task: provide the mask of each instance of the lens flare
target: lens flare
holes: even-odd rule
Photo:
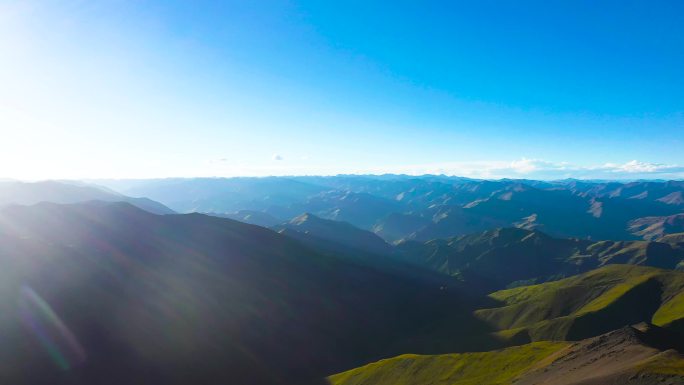
[[[84,362],[86,358],[85,351],[74,335],[45,300],[38,295],[33,289],[27,286],[23,286],[20,291],[19,306],[19,314],[23,324],[37,340],[58,367],[63,370],[67,370]]]

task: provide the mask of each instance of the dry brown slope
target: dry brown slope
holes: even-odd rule
[[[539,364],[513,382],[517,385],[613,385],[632,384],[636,385],[659,384],[684,384],[684,357],[672,347],[670,334],[659,328],[644,323],[633,327],[625,327],[609,333],[575,343],[559,351]]]

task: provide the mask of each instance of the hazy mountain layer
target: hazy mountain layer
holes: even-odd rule
[[[12,204],[30,205],[42,202],[50,202],[64,204],[92,201],[121,202],[126,202],[144,210],[157,214],[170,214],[175,212],[161,203],[145,198],[132,198],[98,186],[84,184],[80,183],[51,181],[28,183],[12,181],[0,182],[0,207]]]
[[[275,217],[264,212],[249,210],[241,210],[231,213],[226,213],[222,214],[218,213],[206,213],[213,216],[214,216],[236,220],[241,222],[260,226],[265,227],[271,227],[279,224],[283,222],[283,221]]]
[[[306,212],[323,218],[347,222],[366,230],[372,230],[389,242],[410,239],[423,241],[472,233],[499,227],[516,227],[542,231],[552,236],[620,240],[648,239],[679,231],[677,227],[661,226],[659,231],[646,231],[642,224],[654,217],[670,217],[684,212],[684,181],[618,183],[614,182],[591,182],[571,180],[548,182],[528,180],[505,180],[493,181],[437,176],[412,177],[397,175],[373,176],[222,178],[119,181],[97,181],[128,195],[151,197],[180,212],[199,212],[227,214],[242,210],[262,212],[283,222]]]

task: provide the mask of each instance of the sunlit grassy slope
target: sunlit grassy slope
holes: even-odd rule
[[[489,296],[500,306],[475,311],[475,315],[498,330],[497,336],[507,343],[520,345],[490,352],[435,355],[405,355],[387,359],[331,376],[328,380],[334,385],[402,385],[539,384],[582,384],[587,380],[616,384],[636,378],[635,384],[649,384],[653,383],[676,384],[684,380],[684,358],[671,347],[682,346],[676,333],[653,326],[642,329],[625,326],[645,322],[681,331],[684,318],[684,272],[629,265],[612,265],[558,281],[495,292]]]
[[[476,311],[476,315],[499,330],[498,335],[502,338],[518,342],[548,340],[576,340],[593,336],[630,324],[646,321],[661,326],[676,326],[678,321],[684,319],[684,273],[647,267],[624,265],[612,265],[580,275],[553,282],[499,291],[489,296],[500,302],[500,306]]]
[[[332,376],[330,380],[333,385],[389,384],[396,385],[418,384],[453,385],[507,384],[535,364],[568,345],[564,342],[538,342],[491,352],[436,355],[404,355],[384,360]]]
[[[640,385],[661,384],[680,384],[684,382],[684,356],[672,349],[675,345],[668,343],[673,333],[651,325],[641,324],[634,327],[624,327],[602,335],[577,342],[537,342],[490,352],[423,356],[415,355],[404,355],[374,363],[331,376],[328,381],[333,385],[509,385],[539,385],[634,384]]]

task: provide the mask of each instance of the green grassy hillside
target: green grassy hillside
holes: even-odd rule
[[[509,384],[515,378],[535,364],[568,345],[563,342],[538,342],[491,352],[436,355],[413,355],[409,354],[377,362],[330,377],[330,382],[334,385],[359,385],[372,384],[379,385],[384,384],[399,385],[420,384],[449,385]]]
[[[329,380],[331,385],[505,385],[511,384],[524,385],[544,384],[549,385],[626,384],[641,385],[664,384],[671,385],[684,383],[684,357],[675,348],[682,347],[672,343],[672,333],[652,325],[640,324],[633,327],[627,326],[605,334],[573,343],[567,342],[537,342],[490,352],[436,355],[405,355],[383,360],[331,376]]]
[[[499,330],[498,334],[501,338],[518,342],[545,340],[576,340],[593,336],[630,324],[646,321],[660,326],[673,327],[684,317],[684,273],[640,266],[620,265],[611,265],[580,275],[553,282],[499,291],[489,296],[500,305],[476,311],[477,316]]]

